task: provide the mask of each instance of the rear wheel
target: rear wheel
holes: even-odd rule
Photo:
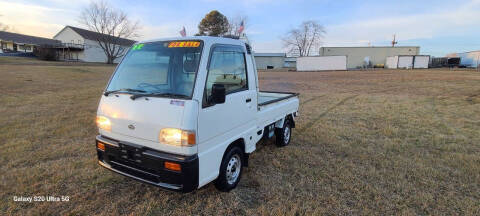
[[[276,145],[280,147],[285,146],[286,146],[290,143],[291,137],[291,133],[292,129],[291,124],[292,126],[291,120],[288,118],[286,118],[284,122],[283,128],[277,128],[275,129],[276,141]]]
[[[243,152],[239,147],[235,146],[227,150],[227,151],[223,159],[221,164],[219,176],[215,182],[216,188],[221,191],[227,192],[231,190],[236,187],[240,179],[242,172],[242,164]]]

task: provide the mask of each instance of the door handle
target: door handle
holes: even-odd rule
[[[246,103],[247,103],[251,102],[251,98],[247,98],[249,99],[246,99]]]

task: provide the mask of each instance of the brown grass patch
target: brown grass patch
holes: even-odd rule
[[[342,214],[435,214],[457,214],[478,215],[480,206],[480,84],[480,73],[467,70],[397,70],[314,72],[260,72],[261,89],[301,92],[300,116],[290,147],[278,148],[271,142],[259,144],[237,189],[229,193],[220,193],[211,184],[188,195],[165,191],[112,173],[97,166],[93,139],[97,133],[94,122],[99,97],[114,67],[97,64],[44,64],[40,62],[24,64],[19,59],[0,64],[0,150],[0,198],[0,212],[5,214],[36,215],[68,214],[79,215],[138,215],[243,214],[247,215]],[[25,203],[13,202],[13,195],[33,196],[38,195],[70,196],[70,202],[47,202]]]

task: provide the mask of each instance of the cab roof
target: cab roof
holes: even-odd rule
[[[227,38],[223,37],[203,36],[192,36],[188,37],[178,37],[162,38],[149,40],[141,41],[137,42],[140,43],[146,43],[164,41],[181,41],[196,40],[200,40],[204,42],[206,44],[211,44],[220,43],[225,44],[242,45],[246,44],[244,41],[236,39]]]

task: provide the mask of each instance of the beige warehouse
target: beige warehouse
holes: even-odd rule
[[[347,68],[349,69],[358,68],[364,66],[364,61],[367,56],[372,65],[381,64],[385,64],[386,58],[390,56],[409,55],[419,55],[420,50],[420,46],[406,46],[390,47],[384,46],[386,47],[321,47],[319,51],[319,56],[347,56]]]

